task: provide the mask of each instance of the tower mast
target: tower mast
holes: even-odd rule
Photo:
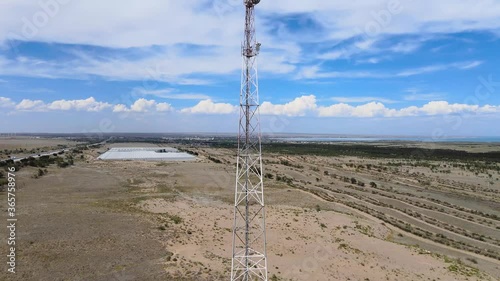
[[[255,21],[255,7],[261,0],[243,0],[246,11],[244,39],[242,46],[243,65],[242,70],[242,82],[240,96],[240,110],[236,178],[233,233],[232,246],[232,260],[231,281],[239,281],[268,280],[267,273],[267,264],[264,197],[263,182],[259,104],[258,82],[256,58],[260,50],[260,43],[256,42]]]

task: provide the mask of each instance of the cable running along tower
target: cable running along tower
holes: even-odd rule
[[[241,281],[268,280],[267,271],[266,237],[265,224],[265,212],[262,165],[261,142],[257,67],[256,58],[260,50],[260,43],[256,42],[254,8],[261,0],[243,0],[246,11],[244,41],[242,47],[243,64],[242,75],[242,82],[240,96],[240,109],[235,196],[232,248],[232,260],[231,281]]]

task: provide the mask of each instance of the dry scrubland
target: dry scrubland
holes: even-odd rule
[[[410,161],[398,158],[365,158],[350,156],[319,156],[275,149],[265,153],[268,247],[270,280],[499,280],[500,274],[500,177],[495,162],[488,166],[457,161]],[[173,145],[198,154],[199,158],[196,162],[103,162],[95,159],[105,148],[79,151],[63,157],[74,159],[74,165],[66,168],[50,165],[41,177],[35,177],[38,167],[24,167],[17,174],[21,188],[18,192],[18,273],[13,277],[0,273],[0,280],[227,280],[230,268],[232,212],[235,166],[234,149],[199,146]],[[467,148],[473,151],[498,151],[498,147],[475,146]],[[6,209],[5,192],[1,192],[0,208]],[[129,146],[134,144],[114,144],[106,147]],[[7,233],[2,230],[2,242]],[[2,243],[2,253],[7,247]]]
[[[63,148],[74,146],[80,143],[62,138],[41,138],[18,136],[12,136],[10,137],[0,137],[0,160],[6,159],[10,156],[20,157],[32,155],[37,154],[41,152],[47,152]]]

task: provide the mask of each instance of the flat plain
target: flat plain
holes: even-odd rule
[[[0,136],[0,160],[6,159],[10,157],[18,157],[16,158],[37,154],[41,152],[48,152],[59,149],[74,146],[80,143],[75,141],[62,138],[47,138],[41,137],[19,136],[10,136],[4,137]]]
[[[272,143],[264,145],[264,170],[266,195],[269,272],[269,280],[498,280],[500,276],[500,170],[498,159],[500,144],[451,144],[383,143],[366,144],[348,143],[331,145],[327,144]],[[18,266],[16,275],[0,274],[0,280],[228,280],[230,267],[236,149],[228,143],[179,143],[111,143],[95,148],[83,147],[64,154],[52,164],[42,167],[28,161],[16,174],[18,181]],[[102,161],[96,158],[109,147],[172,146],[197,155],[198,159],[190,162]],[[0,209],[6,209],[6,192],[1,191]],[[2,229],[0,239],[5,242],[7,231]],[[7,252],[6,243],[2,243],[0,251]],[[6,222],[6,213],[2,211],[2,220]],[[32,148],[50,146],[44,143]],[[72,165],[59,165],[71,161]]]

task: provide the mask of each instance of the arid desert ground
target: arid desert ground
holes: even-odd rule
[[[264,155],[269,271],[270,280],[500,280],[500,165],[497,161],[500,145],[488,144],[441,144],[371,143],[366,146],[385,148],[374,153],[362,155],[363,148],[352,144],[345,144],[346,150],[357,149],[355,153],[338,151],[340,145],[290,144],[284,145],[273,143],[264,147]],[[189,143],[110,143],[99,147],[80,147],[57,157],[61,158],[43,168],[27,164],[15,173],[18,180],[17,201],[18,222],[17,237],[17,272],[14,276],[2,269],[1,280],[228,280],[231,261],[231,248],[236,150],[230,146]],[[176,147],[198,155],[196,161],[178,162],[129,161],[101,161],[96,158],[109,147],[147,146]],[[25,139],[11,138],[8,142],[0,139],[0,151],[17,149],[48,150],[64,146],[73,147],[82,143],[44,139],[30,139],[27,148]],[[442,149],[473,152],[472,157],[461,153],[446,156]],[[7,210],[6,193],[4,189],[0,194],[0,209]],[[378,156],[395,147],[410,150],[396,150],[399,155]],[[7,231],[2,227],[0,239],[6,241]],[[3,241],[0,251],[7,253],[7,245]],[[6,222],[6,212],[2,211],[2,221]],[[480,153],[489,154],[483,160]]]

